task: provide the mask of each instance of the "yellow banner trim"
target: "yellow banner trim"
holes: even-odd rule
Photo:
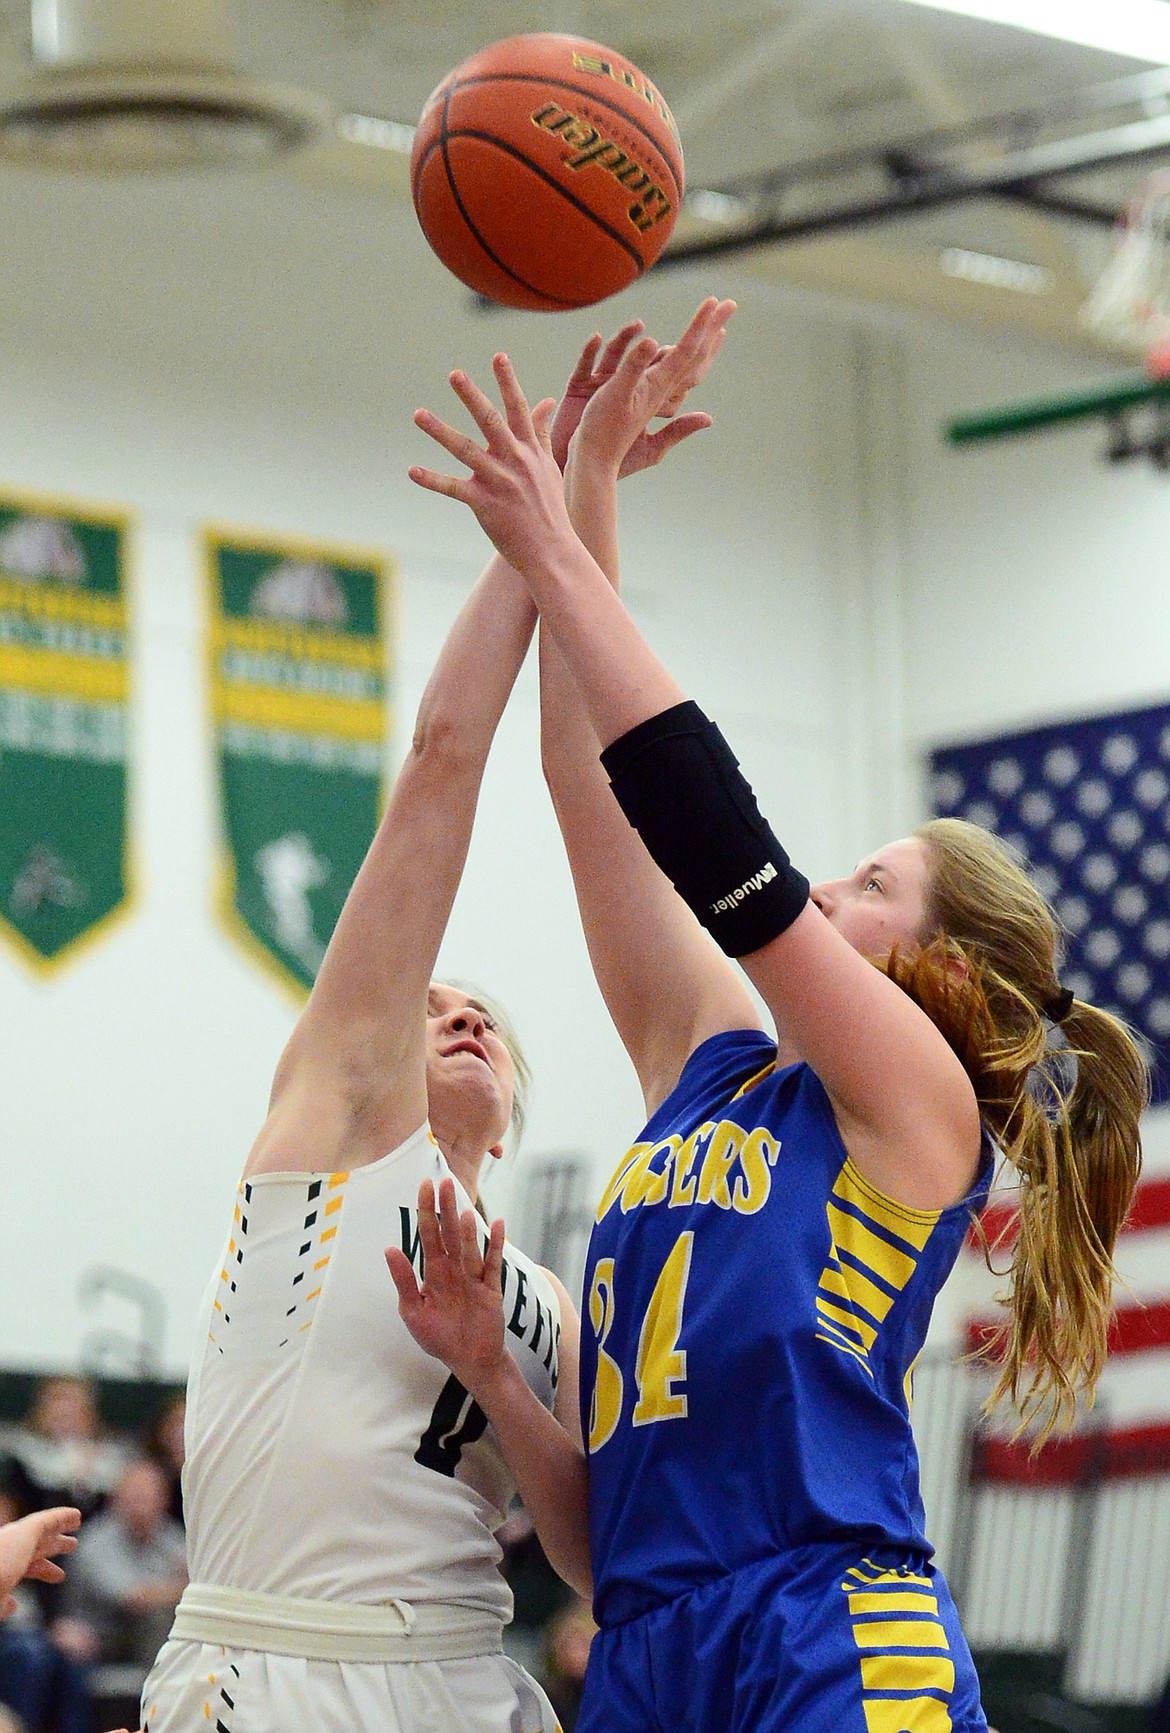
[[[378,700],[347,700],[324,695],[307,695],[272,687],[219,685],[215,694],[216,721],[276,730],[330,736],[341,739],[381,742],[386,731],[386,710]]]
[[[19,689],[49,696],[67,697],[94,702],[125,702],[129,689],[129,673],[126,661],[68,655],[67,653],[0,644],[0,686]]]
[[[124,598],[80,590],[72,590],[5,578],[0,570],[0,611],[14,612],[25,616],[121,631],[126,626],[126,606]]]

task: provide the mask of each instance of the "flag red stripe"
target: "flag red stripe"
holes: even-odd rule
[[[1139,1184],[1123,1232],[1132,1232],[1170,1227],[1170,1175],[1161,1175],[1156,1178],[1150,1178]]]
[[[1156,1349],[1170,1348],[1170,1298],[1144,1305],[1134,1304],[1116,1308],[1110,1323],[1108,1349],[1111,1354],[1124,1355]],[[989,1349],[1001,1336],[1004,1326],[998,1319],[977,1317],[968,1320],[965,1330],[967,1352]],[[992,1352],[991,1359],[1000,1357]]]
[[[1170,1421],[1134,1427],[1084,1433],[1071,1437],[1052,1439],[1033,1456],[1026,1441],[984,1437],[975,1439],[970,1479],[977,1484],[998,1484],[1022,1487],[1053,1487],[1074,1485],[1095,1479],[1111,1479],[1170,1474]]]
[[[1141,1182],[1136,1190],[1129,1214],[1122,1229],[1123,1234],[1170,1228],[1170,1175],[1160,1175]],[[1003,1234],[1002,1245],[1009,1248],[1016,1240],[1015,1222],[1017,1213],[1015,1205],[1007,1200],[990,1204],[981,1217],[981,1227],[988,1241],[995,1244]],[[969,1248],[981,1251],[982,1245],[979,1230],[973,1227],[966,1236]]]

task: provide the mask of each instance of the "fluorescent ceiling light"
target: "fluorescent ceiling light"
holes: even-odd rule
[[[685,207],[688,212],[701,220],[723,225],[732,226],[743,219],[749,207],[747,201],[740,197],[713,189],[697,188],[686,192]]]
[[[956,247],[942,251],[940,262],[944,274],[995,288],[1035,295],[1048,293],[1052,286],[1052,274],[1043,267],[1017,260]]]
[[[1170,2],[1164,0],[1066,0],[904,0],[910,3],[1010,26],[1092,48],[1161,65],[1170,65]]]
[[[336,126],[338,133],[350,142],[408,155],[411,153],[416,130],[414,126],[374,116],[357,113],[344,113],[337,119]]]

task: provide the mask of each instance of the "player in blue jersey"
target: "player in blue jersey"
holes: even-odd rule
[[[546,769],[569,852],[594,969],[645,1090],[648,1122],[603,1193],[588,1259],[582,1361],[583,1457],[542,1422],[501,1355],[498,1223],[486,1248],[444,1187],[436,1215],[425,1198],[426,1288],[398,1279],[402,1312],[424,1345],[444,1356],[495,1424],[529,1501],[572,1525],[586,1496],[598,1635],[579,1727],[589,1733],[948,1733],[985,1729],[971,1658],[924,1532],[907,1388],[935,1297],[986,1194],[997,1145],[1019,1170],[1022,1225],[999,1391],[1048,1424],[1094,1383],[1103,1361],[1115,1239],[1137,1179],[1145,1065],[1123,1027],[1060,988],[1053,914],[993,837],[959,821],[935,821],[812,892],[765,824],[725,742],[650,653],[601,570],[614,567],[612,495],[624,440],[670,386],[659,350],[640,341],[586,409],[565,483],[504,356],[494,364],[504,415],[461,373],[451,381],[483,433],[482,445],[420,411],[418,424],[472,472],[464,479],[413,468],[416,482],[469,504],[506,559],[526,577],[542,617]],[[1079,1057],[1073,1086],[1034,1088],[1055,1022]],[[742,981],[704,934],[741,962],[775,1020],[778,1042],[765,1031]],[[577,520],[603,526],[589,551],[572,532],[566,496]]]

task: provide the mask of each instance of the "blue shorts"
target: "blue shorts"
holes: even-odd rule
[[[908,1554],[820,1545],[779,1554],[715,1580],[627,1622],[600,1630],[593,1643],[576,1733],[806,1733],[986,1733],[977,1676],[942,1572]]]

